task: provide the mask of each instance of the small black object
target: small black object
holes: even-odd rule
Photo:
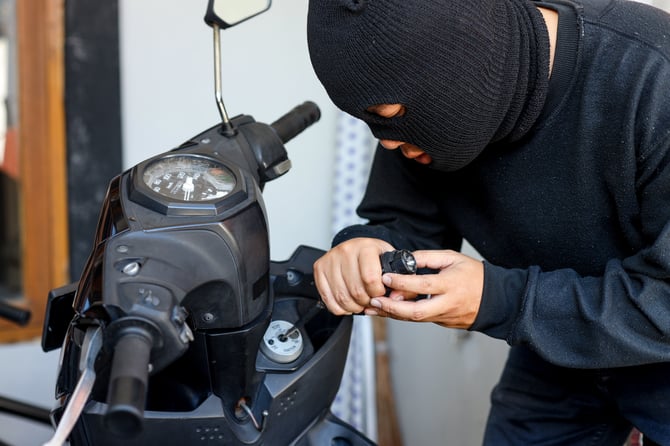
[[[382,273],[412,274],[416,273],[416,260],[411,252],[403,249],[404,250],[396,250],[383,253],[380,257],[382,268]]]
[[[26,325],[28,323],[32,313],[28,310],[23,309],[7,304],[2,300],[0,300],[0,319],[6,319],[11,321],[22,326]]]

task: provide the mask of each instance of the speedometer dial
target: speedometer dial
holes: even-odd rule
[[[156,193],[175,201],[195,202],[215,200],[227,195],[235,188],[236,182],[235,177],[230,170],[220,163],[209,158],[195,155],[169,155],[152,162],[145,169],[142,176],[144,184]]]

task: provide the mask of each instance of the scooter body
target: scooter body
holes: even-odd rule
[[[235,136],[226,136],[218,125],[194,137],[176,149],[144,161],[111,181],[101,214],[93,250],[79,283],[51,292],[43,340],[44,350],[57,348],[62,340],[62,359],[57,382],[58,404],[53,413],[54,423],[59,425],[85,371],[85,359],[95,334],[100,343],[93,367],[96,379],[70,437],[71,445],[184,445],[197,441],[209,444],[323,444],[324,437],[351,438],[351,444],[372,444],[369,440],[328,412],[340,383],[351,331],[351,317],[336,317],[320,306],[311,271],[311,265],[323,252],[301,245],[287,262],[270,262],[267,225],[261,189],[267,170],[285,161],[282,141],[274,127],[258,123],[248,116],[234,118]],[[194,193],[202,193],[203,200],[182,201],[186,183],[195,182]],[[319,110],[309,103],[293,110],[302,122],[305,114],[315,116]],[[297,337],[281,342],[280,333],[298,325]],[[274,150],[253,152],[260,142]],[[269,160],[267,153],[280,153],[278,160]],[[140,340],[123,347],[124,339]]]

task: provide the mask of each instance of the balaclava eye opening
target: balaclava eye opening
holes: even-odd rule
[[[539,115],[546,96],[549,70],[549,45],[547,29],[539,10],[528,0],[310,0],[308,18],[308,41],[312,66],[333,102],[342,110],[365,121],[376,137],[414,144],[432,156],[434,168],[446,171],[458,170],[468,164],[493,142],[518,140],[530,129]],[[366,111],[370,106],[379,104],[403,104],[407,110],[403,116],[385,119]]]

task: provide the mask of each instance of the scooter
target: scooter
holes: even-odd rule
[[[312,264],[324,252],[300,245],[286,262],[269,260],[268,224],[262,194],[265,183],[285,174],[291,166],[284,144],[318,120],[321,112],[312,101],[301,104],[271,124],[256,122],[250,114],[229,118],[221,97],[220,32],[269,9],[271,0],[209,0],[204,20],[214,30],[215,93],[222,122],[198,134],[172,150],[147,159],[112,179],[101,209],[93,247],[79,281],[49,292],[42,339],[43,351],[61,349],[56,388],[57,402],[50,415],[56,432],[47,445],[167,445],[374,445],[370,439],[333,415],[329,409],[340,384],[351,333],[352,318],[331,315],[322,305],[312,277]]]

